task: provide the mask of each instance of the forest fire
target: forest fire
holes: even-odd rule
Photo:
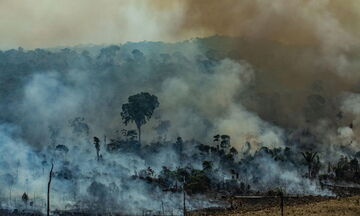
[[[360,98],[358,65],[360,46],[357,19],[360,14],[357,2],[350,0],[344,5],[332,0],[287,2],[283,0],[263,1],[202,1],[154,0],[153,4],[137,1],[120,1],[110,0],[103,3],[65,0],[52,6],[34,2],[37,7],[6,1],[0,2],[0,19],[9,21],[0,22],[3,34],[0,40],[0,215],[240,215],[322,215],[355,215],[359,214],[360,176],[359,114]],[[28,14],[28,20],[21,15],[15,18],[2,8],[7,8],[15,14]]]

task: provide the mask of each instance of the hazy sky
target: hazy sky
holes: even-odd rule
[[[182,6],[176,2],[162,6],[155,1],[121,0],[50,0],[0,0],[0,48],[6,48],[22,46],[26,48],[58,46],[59,45],[72,45],[82,43],[116,43],[128,41],[157,40],[173,41],[177,39],[176,32],[183,15],[182,10]]]
[[[174,41],[213,34],[234,35],[271,39],[288,43],[318,43],[325,40],[326,46],[340,43],[342,47],[352,46],[360,35],[360,1],[356,0],[240,0],[100,0],[0,0],[0,48],[5,48],[22,46],[26,48],[59,46],[92,43],[119,43],[127,41],[140,41],[145,40],[160,41]]]

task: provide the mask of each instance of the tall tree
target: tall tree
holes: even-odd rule
[[[22,195],[22,200],[26,206],[27,208],[27,205],[29,198],[26,192]]]
[[[129,123],[133,122],[136,124],[138,131],[138,140],[140,144],[141,142],[141,126],[145,124],[146,124],[146,122],[150,120],[154,111],[159,105],[158,98],[154,95],[152,95],[146,92],[141,92],[141,93],[131,96],[128,99],[128,103],[122,105],[122,110],[121,115],[125,125]]]
[[[302,152],[302,156],[303,156],[308,166],[308,177],[311,178],[311,174],[312,170],[315,157],[317,154],[317,152]]]

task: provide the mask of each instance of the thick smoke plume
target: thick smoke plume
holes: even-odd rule
[[[2,52],[4,75],[1,108],[2,129],[1,134],[2,140],[1,151],[9,155],[1,160],[3,169],[1,179],[8,187],[2,191],[6,206],[17,207],[21,201],[9,197],[18,197],[25,191],[32,193],[38,205],[44,205],[45,189],[49,164],[55,162],[56,178],[54,182],[54,208],[90,208],[90,204],[94,202],[109,209],[131,213],[138,213],[143,209],[158,209],[162,204],[175,211],[180,211],[178,204],[182,194],[163,193],[160,189],[150,186],[139,180],[134,180],[132,176],[150,166],[159,174],[164,166],[171,168],[189,166],[201,169],[203,160],[196,159],[191,163],[185,165],[172,145],[178,136],[189,141],[182,151],[190,156],[197,153],[198,141],[211,144],[213,135],[219,133],[230,134],[233,146],[240,150],[247,148],[245,142],[252,146],[251,152],[264,145],[272,148],[284,146],[283,130],[276,126],[259,118],[257,114],[246,109],[237,98],[243,96],[255,82],[254,68],[245,61],[237,62],[228,58],[215,59],[201,47],[201,41],[192,41],[176,44],[150,43],[131,43],[120,46],[99,47],[89,47],[90,52],[83,48],[65,49],[50,51],[43,50],[25,51],[21,49]],[[104,136],[108,138],[107,145],[113,139],[122,139],[121,129],[135,129],[134,125],[124,126],[120,114],[122,104],[126,103],[127,97],[141,91],[150,92],[158,97],[161,105],[150,122],[143,127],[144,150],[125,152],[118,154],[107,153]],[[100,164],[96,161],[92,141],[93,135],[102,138],[101,156],[105,161]],[[213,204],[191,197],[188,208],[205,207]],[[215,175],[217,179],[229,178],[229,171],[222,171]],[[299,190],[306,184],[297,184],[292,190]],[[11,67],[18,71],[12,81]],[[104,193],[108,199],[99,202]],[[270,185],[264,181],[261,186],[266,188]],[[220,161],[214,166],[221,170]],[[149,143],[151,148],[155,150],[146,150]],[[307,193],[318,193],[311,189]],[[300,175],[294,171],[291,175]]]
[[[259,70],[256,74],[257,82],[255,88],[261,102],[249,102],[248,106],[255,110],[263,118],[287,128],[315,128],[319,124],[327,128],[339,120],[335,114],[341,111],[338,107],[344,92],[358,93],[359,76],[358,71],[359,67],[358,60],[360,23],[358,18],[360,14],[359,3],[351,0],[342,2],[329,0],[311,1],[284,1],[280,0],[270,1],[234,1],[230,0],[220,1],[199,1],[185,1],[185,14],[180,32],[196,31],[210,34],[231,35],[235,38],[231,45],[235,46],[232,57],[246,60]],[[324,125],[324,120],[332,122]],[[269,105],[263,107],[263,102]]]
[[[241,153],[236,160],[245,159],[244,163],[239,163],[242,180],[248,184],[255,182],[253,190],[266,190],[277,186],[286,187],[289,193],[324,194],[329,193],[319,189],[316,184],[302,177],[305,167],[301,163],[301,155],[292,156],[291,163],[275,161],[266,149],[258,152],[261,147],[274,148],[290,147],[298,151],[304,150],[297,143],[299,129],[292,132],[271,122],[263,120],[255,111],[248,108],[249,97],[258,100],[256,69],[245,61],[223,56],[206,45],[208,40],[219,40],[218,37],[172,44],[156,43],[130,43],[119,46],[97,47],[79,47],[49,51],[40,49],[27,51],[21,49],[2,52],[4,75],[1,108],[2,129],[1,136],[4,143],[0,151],[10,153],[2,161],[3,170],[1,174],[3,183],[9,186],[2,191],[4,199],[4,205],[12,207],[19,205],[19,200],[11,200],[9,196],[19,197],[23,191],[34,193],[33,199],[42,206],[45,193],[46,175],[50,162],[55,161],[56,177],[54,181],[53,206],[60,209],[72,208],[88,209],[94,203],[104,207],[103,211],[119,211],[137,214],[142,209],[158,209],[162,205],[179,212],[180,194],[164,193],[159,189],[135,178],[150,166],[157,173],[161,173],[164,166],[174,169],[178,167],[191,167],[202,170],[203,161],[210,160],[214,162],[213,178],[220,182],[232,178],[229,170],[233,167],[211,154],[206,156],[198,150],[200,142],[214,146],[212,138],[215,134],[228,134],[231,138],[231,144]],[[122,104],[126,103],[128,97],[141,91],[148,92],[158,96],[160,106],[149,123],[143,126],[143,148],[138,150],[134,143],[117,154],[107,152],[107,144],[123,138],[122,129],[135,129],[134,125],[124,126],[120,114]],[[97,162],[92,141],[93,136],[101,137],[101,163]],[[214,204],[192,198],[188,202],[189,208],[204,207]],[[180,155],[174,144],[177,137],[182,137],[186,141]],[[184,163],[181,154],[187,155],[192,160]],[[276,152],[284,157],[290,157],[288,152]],[[99,202],[105,193],[107,199]],[[104,135],[108,138],[108,142],[103,141]],[[305,145],[314,143],[300,142]],[[265,174],[271,168],[271,173]]]
[[[180,1],[155,1],[151,4],[131,1],[109,1],[105,3],[78,1],[62,1],[51,5],[43,0],[35,9],[31,3],[17,4],[13,1],[1,1],[0,14],[9,18],[0,23],[3,47],[23,46],[27,48],[52,47],[56,48],[27,50],[20,48],[0,52],[0,149],[2,153],[0,179],[2,185],[7,185],[0,190],[1,205],[12,208],[20,205],[19,197],[26,190],[41,210],[44,205],[46,178],[50,163],[55,162],[56,177],[54,183],[53,208],[89,208],[95,205],[104,211],[114,210],[136,214],[142,209],[159,209],[163,206],[180,212],[181,194],[167,193],[134,177],[142,175],[149,166],[157,173],[161,173],[164,166],[174,169],[178,167],[191,167],[201,169],[205,160],[213,160],[215,172],[212,177],[220,182],[232,177],[229,171],[233,168],[212,155],[205,155],[197,148],[203,144],[213,145],[213,135],[224,134],[231,136],[231,144],[239,153],[236,159],[237,167],[243,181],[262,191],[279,187],[284,188],[290,193],[331,194],[303,175],[307,172],[300,153],[305,151],[320,152],[318,162],[325,164],[344,155],[351,158],[360,150],[359,109],[359,24],[360,6],[356,0],[337,1],[333,0],[305,1],[260,0]],[[126,139],[121,129],[135,129],[134,125],[123,125],[120,113],[122,104],[126,103],[128,97],[141,92],[150,92],[158,97],[160,105],[149,122],[143,126],[143,148],[132,147],[116,154],[106,151],[105,136],[107,144]],[[153,42],[127,43],[118,46],[86,45],[62,49],[54,46],[84,43],[112,43],[147,40],[173,41],[186,38],[214,35],[223,35],[174,43]],[[214,204],[194,195],[189,201],[190,208],[206,207]],[[95,135],[102,139],[101,163],[97,162],[92,139]],[[181,155],[174,146],[178,137],[185,140]],[[30,15],[26,18],[10,15],[14,12]],[[183,162],[182,153],[192,159]],[[324,166],[317,169],[324,171]]]

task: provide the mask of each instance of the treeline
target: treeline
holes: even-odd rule
[[[128,98],[128,102],[122,106],[122,117],[125,124],[134,122],[138,130],[123,130],[123,138],[114,139],[106,146],[106,150],[111,153],[127,152],[139,155],[143,158],[148,159],[153,155],[173,153],[177,158],[176,167],[172,167],[173,163],[169,161],[169,165],[164,164],[158,173],[151,167],[135,172],[133,178],[143,180],[150,184],[160,187],[165,191],[179,192],[184,189],[190,194],[225,191],[235,194],[256,194],[263,193],[272,188],[274,181],[281,185],[286,183],[276,177],[267,177],[271,171],[276,175],[280,172],[295,171],[301,175],[296,177],[318,180],[322,186],[325,181],[332,181],[327,183],[345,182],[360,183],[360,170],[358,160],[359,154],[354,155],[352,159],[342,156],[338,161],[328,162],[326,170],[324,162],[330,160],[324,157],[321,161],[319,152],[293,150],[289,147],[281,148],[274,148],[262,147],[254,152],[249,151],[253,148],[249,142],[245,142],[246,149],[240,153],[231,143],[231,136],[224,134],[213,135],[213,143],[205,144],[195,141],[185,141],[179,136],[174,143],[170,141],[164,142],[159,141],[142,146],[140,137],[141,131],[141,126],[151,119],[152,114],[159,105],[157,97],[148,93],[142,92]],[[94,137],[95,150],[99,161],[99,138]]]

